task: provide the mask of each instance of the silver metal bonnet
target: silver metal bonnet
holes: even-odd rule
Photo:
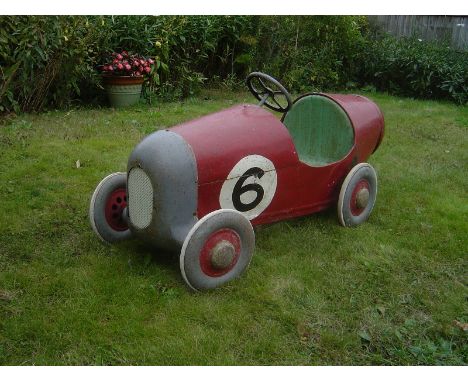
[[[188,232],[197,221],[197,168],[194,156],[191,148],[181,136],[168,130],[154,132],[145,138],[135,147],[128,160],[128,172],[127,187],[128,197],[129,227],[136,236],[142,238],[163,249],[174,250],[180,249]]]

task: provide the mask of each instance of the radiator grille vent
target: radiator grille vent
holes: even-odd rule
[[[150,224],[152,219],[153,203],[153,190],[151,182],[145,171],[138,167],[135,167],[130,170],[128,178],[128,211],[130,220],[133,226],[139,229],[146,229]]]

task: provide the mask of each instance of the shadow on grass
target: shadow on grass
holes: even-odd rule
[[[137,270],[145,269],[149,271],[157,269],[159,270],[163,270],[170,273],[170,277],[176,279],[181,279],[179,267],[179,253],[171,252],[159,249],[144,241],[135,239],[119,244],[119,247],[125,250],[125,253],[129,258],[130,269],[134,271]]]

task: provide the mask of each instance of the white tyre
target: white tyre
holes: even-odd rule
[[[91,225],[94,231],[101,240],[108,243],[113,243],[131,238],[131,232],[128,227],[126,218],[127,208],[127,193],[126,189],[127,177],[126,173],[119,172],[108,175],[97,186],[91,198],[89,210],[89,216]]]
[[[377,176],[373,167],[367,163],[360,163],[352,168],[343,183],[339,196],[337,209],[339,221],[343,226],[348,227],[356,226],[366,221],[369,217],[375,204],[377,193]]]
[[[197,291],[212,289],[216,288],[241,275],[247,268],[251,260],[255,245],[255,235],[250,221],[240,212],[228,209],[222,209],[213,212],[200,219],[189,232],[184,242],[180,256],[180,267],[183,278],[190,288]]]

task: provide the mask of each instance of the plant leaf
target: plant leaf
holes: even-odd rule
[[[364,330],[360,330],[359,332],[358,330],[358,334],[361,339],[362,340],[366,342],[371,342],[371,337],[369,333],[368,332]]]

